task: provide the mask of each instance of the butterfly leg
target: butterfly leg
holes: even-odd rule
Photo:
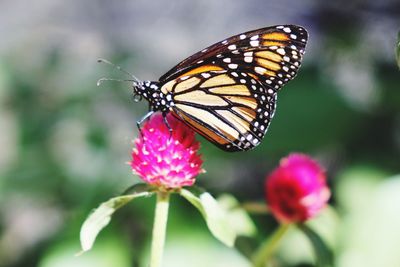
[[[167,113],[162,113],[164,122],[168,129],[169,133],[169,139],[171,139],[172,135],[172,129],[169,124],[166,117],[167,117]]]
[[[138,129],[138,130],[141,135],[141,126],[145,120],[146,121],[149,117],[151,117],[152,114],[153,116],[154,111],[150,111],[138,121],[136,122]]]

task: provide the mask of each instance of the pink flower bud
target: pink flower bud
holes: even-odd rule
[[[317,215],[326,204],[330,196],[330,191],[326,183],[326,178],[324,170],[318,163],[308,156],[303,154],[295,153],[284,158],[280,161],[280,165],[267,177],[265,185],[266,199],[270,209],[274,216],[281,222],[286,223],[302,222]]]
[[[142,180],[149,184],[167,188],[177,188],[185,186],[190,186],[194,184],[196,176],[203,171],[201,156],[197,153],[200,146],[198,141],[195,138],[195,132],[183,123],[171,115],[167,115],[168,123],[172,130],[172,136],[167,126],[165,123],[161,114],[155,114],[145,124],[142,129],[140,137],[135,140],[136,147],[133,149],[131,165],[133,172],[140,176]]]

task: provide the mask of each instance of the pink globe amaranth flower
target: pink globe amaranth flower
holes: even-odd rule
[[[165,188],[179,188],[185,186],[190,186],[194,184],[195,178],[199,173],[204,172],[202,168],[202,160],[199,154],[197,153],[200,146],[199,142],[195,138],[195,132],[182,122],[171,115],[167,114],[167,120],[169,125],[172,130],[172,135],[169,130],[161,114],[157,113],[151,117],[142,128],[140,137],[135,140],[135,147],[132,153],[132,161],[130,162],[133,172],[140,176],[142,180],[149,184]]]
[[[265,185],[266,197],[267,202],[272,213],[280,222],[286,223],[303,222],[308,219],[312,218],[317,215],[322,208],[325,207],[330,195],[330,191],[326,183],[326,178],[324,169],[315,161],[310,157],[306,155],[298,153],[293,153],[280,161],[280,165],[267,177]]]

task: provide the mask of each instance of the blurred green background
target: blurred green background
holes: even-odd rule
[[[0,5],[0,267],[127,266],[146,266],[155,199],[139,199],[118,212],[108,227],[100,234],[93,250],[79,257],[73,255],[79,251],[79,227],[91,209],[138,181],[125,163],[130,160],[131,140],[137,136],[136,121],[147,111],[147,103],[133,103],[130,84],[110,82],[96,88],[97,78],[104,77],[125,78],[123,74],[106,65],[96,64],[96,58],[103,57],[121,65],[143,80],[155,80],[181,60],[213,43],[240,32],[276,24],[298,24],[308,29],[310,37],[303,65],[297,78],[280,91],[277,112],[265,140],[257,149],[248,152],[231,154],[221,151],[201,138],[204,167],[208,172],[199,176],[197,184],[206,188],[216,196],[226,192],[234,194],[240,201],[263,201],[263,181],[266,174],[276,166],[280,158],[294,151],[308,153],[315,157],[326,167],[332,192],[331,207],[312,223],[333,249],[337,266],[373,266],[400,267],[400,175],[399,157],[400,150],[400,73],[396,63],[394,50],[400,25],[400,2],[396,0],[368,1],[267,1],[257,0],[243,1],[213,0],[195,1],[174,0],[166,1],[115,1],[1,0]],[[182,199],[175,196],[172,201],[164,266],[180,266],[241,267],[250,265],[239,252],[225,247],[212,238],[198,212]],[[299,232],[293,231],[284,239],[273,266],[313,266],[313,255],[308,241]],[[277,223],[269,216],[254,216],[259,231],[256,240],[261,241],[275,229]]]

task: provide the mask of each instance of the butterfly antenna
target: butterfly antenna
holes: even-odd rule
[[[114,67],[124,73],[132,77],[134,82],[139,82],[140,80],[132,74],[118,65],[115,64],[105,59],[101,58],[100,57],[97,61],[100,63],[105,63],[110,65]],[[103,78],[99,80],[101,84],[101,82],[100,80],[104,79]],[[120,80],[123,81],[129,81],[127,80]]]
[[[136,80],[132,79],[118,79],[110,78],[102,77],[104,78],[100,78],[97,82],[97,86],[99,86],[105,81],[111,81],[126,82],[137,82]]]

